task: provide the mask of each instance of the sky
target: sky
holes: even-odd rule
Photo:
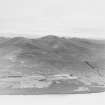
[[[98,38],[105,38],[105,4],[104,0],[0,0],[0,33],[14,33],[23,35],[23,36],[27,34],[27,36],[32,37],[36,37],[45,35],[54,34],[60,36],[75,37]],[[5,34],[6,37],[9,34]]]

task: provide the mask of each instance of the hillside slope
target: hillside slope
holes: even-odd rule
[[[53,84],[51,88],[54,86],[52,78],[52,76],[59,75],[60,75],[61,81],[63,77],[65,78],[78,77],[74,79],[76,80],[75,81],[78,85],[79,83],[89,87],[94,86],[99,87],[97,86],[102,86],[102,89],[105,85],[105,42],[100,40],[83,39],[75,38],[61,38],[51,35],[53,36],[48,36],[41,38],[35,39],[31,39],[23,37],[7,38],[0,38],[0,77],[2,78],[8,76],[15,75],[20,76],[28,75],[26,76],[39,75],[46,77],[50,81],[49,85]],[[70,84],[68,80],[68,78],[65,83],[64,84],[67,82],[67,84]],[[76,89],[77,93],[78,89]],[[55,77],[54,80],[56,81]],[[60,79],[56,80],[59,81]],[[56,77],[59,78],[59,77],[60,76]],[[70,82],[73,83],[73,82],[74,81]]]

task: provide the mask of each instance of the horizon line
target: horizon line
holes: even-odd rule
[[[82,37],[82,36],[72,36],[71,34],[79,34],[83,32],[73,32],[69,34],[66,34],[66,33],[64,34],[63,32],[61,35],[60,34],[44,34],[43,35],[39,33],[16,33],[16,32],[2,32],[0,33],[0,37],[4,37],[4,38],[24,37],[24,38],[28,38],[31,39],[31,38],[38,39],[38,38],[42,38],[47,36],[55,36],[61,38],[69,39],[69,38],[72,39],[72,38],[77,38],[77,39],[90,39],[90,40],[93,39],[93,40],[105,40],[105,38],[95,38],[95,37]],[[89,33],[85,33],[85,34],[89,34]],[[16,36],[13,36],[13,35],[16,35]],[[37,35],[37,36],[34,36],[34,35]],[[3,34],[3,35],[2,34]],[[96,35],[97,35],[97,34]],[[29,36],[30,35],[30,36]],[[38,36],[39,35],[39,36]],[[70,35],[71,35],[71,36]]]

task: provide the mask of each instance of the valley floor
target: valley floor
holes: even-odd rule
[[[19,94],[17,93],[23,92],[20,94],[45,94],[49,93],[54,94],[62,94],[67,93],[65,94],[72,93],[85,93],[89,92],[87,93],[94,92],[100,92],[105,90],[105,86],[97,84],[92,84],[88,85],[80,80],[79,81],[78,77],[74,76],[70,76],[69,74],[58,74],[60,75],[56,75],[48,76],[47,78],[41,75],[28,75],[22,76],[16,75],[8,76],[4,78],[0,78],[0,93],[1,95],[4,90],[4,93],[7,92],[7,94],[14,93]],[[86,83],[86,80],[85,81]]]

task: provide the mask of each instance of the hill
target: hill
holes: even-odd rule
[[[65,74],[69,74],[69,75],[78,77],[80,81],[86,85],[90,83],[101,85],[105,85],[105,41],[103,40],[84,39],[74,38],[66,38],[62,37],[62,38],[56,36],[50,35],[52,36],[48,36],[40,38],[34,39],[22,37],[6,38],[1,37],[0,40],[0,72],[5,74],[7,72],[12,72],[21,73],[21,74],[30,76],[35,74],[46,76],[46,77],[54,75]]]

